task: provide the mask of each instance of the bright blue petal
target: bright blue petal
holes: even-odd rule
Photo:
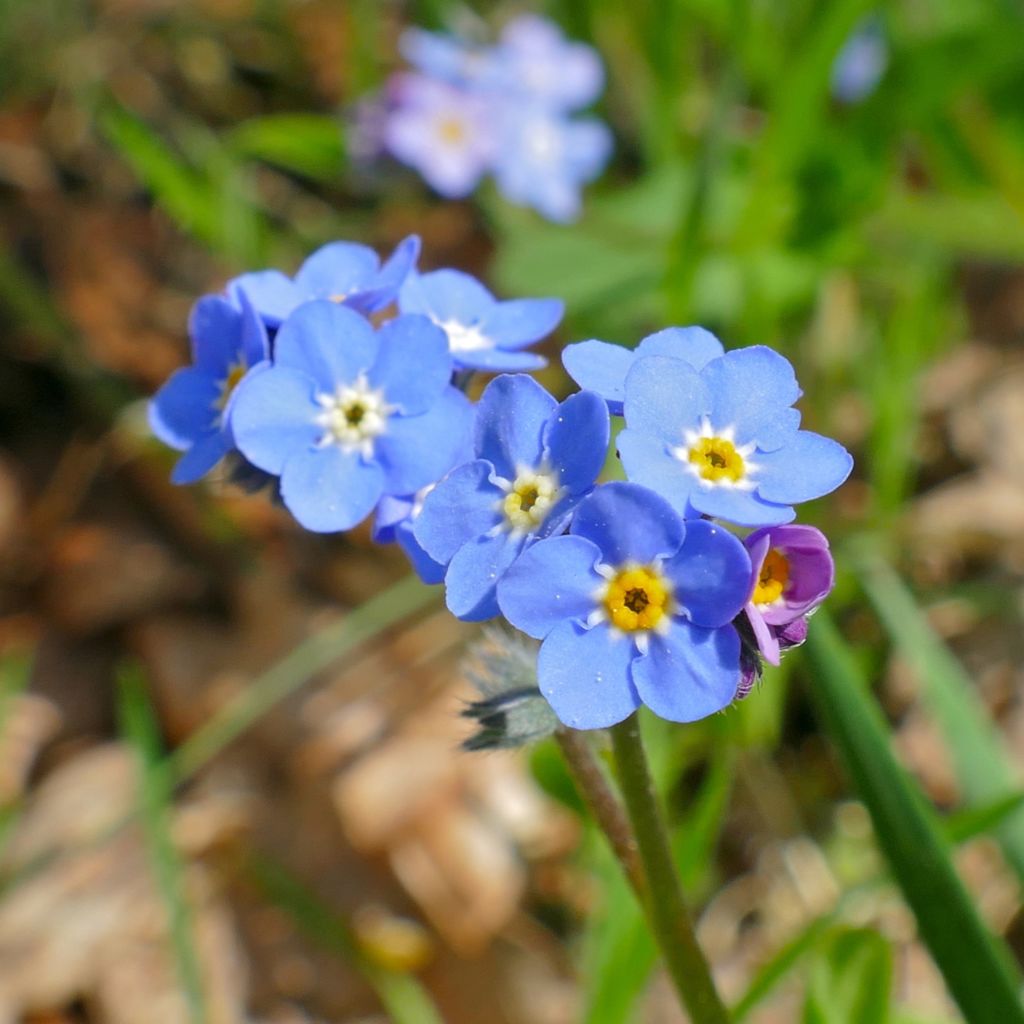
[[[686,533],[681,549],[663,567],[666,574],[673,582],[675,600],[694,624],[707,628],[717,628],[727,624],[738,615],[748,599],[753,585],[751,559],[742,542],[723,528],[704,520],[693,520],[686,523]]]
[[[710,416],[713,428],[719,431],[734,427],[738,444],[755,442],[762,451],[771,451],[787,443],[798,428],[800,417],[798,412],[790,407],[801,395],[792,366],[785,358],[766,346],[752,346],[729,352],[719,359],[713,360],[703,369],[701,376],[713,400]]]
[[[405,553],[418,577],[425,583],[431,585],[439,584],[444,580],[446,573],[446,567],[432,558],[418,542],[415,537],[411,523],[405,522],[398,526],[396,533],[397,542]]]
[[[456,617],[466,621],[482,621],[496,616],[500,613],[496,595],[496,587],[504,574],[517,558],[528,539],[503,532],[495,535],[477,537],[460,547],[449,564],[445,578],[447,607]]]
[[[453,369],[446,333],[424,316],[411,314],[398,317],[381,326],[377,335],[379,347],[377,358],[369,372],[368,379],[372,387],[383,390],[386,402],[397,406],[407,415],[423,413],[435,403],[448,384]]]
[[[616,439],[617,449],[628,479],[632,482],[651,489],[667,500],[681,516],[687,517],[689,497],[699,487],[696,479],[669,450],[664,441],[631,429],[627,429],[620,432]]]
[[[198,300],[192,308],[189,318],[189,335],[191,339],[193,361],[196,367],[203,369],[217,377],[225,377],[231,364],[237,361],[242,353],[242,317],[239,309],[221,296],[207,295]]]
[[[391,256],[385,261],[372,283],[353,304],[371,313],[378,311],[396,300],[400,287],[413,270],[420,253],[421,243],[419,236],[410,235],[397,245]]]
[[[571,528],[572,534],[584,537],[594,542],[601,551],[606,564],[617,566],[627,562],[649,563],[652,559],[674,555],[683,541],[684,525],[681,519],[667,502],[652,491],[631,483],[611,482],[600,486],[579,504]]]
[[[372,529],[371,536],[374,542],[388,544],[396,541],[396,529],[398,525],[410,519],[416,502],[414,495],[399,496],[390,496],[384,495],[378,504]]]
[[[502,612],[511,624],[534,638],[541,639],[563,620],[572,619],[584,622],[597,605],[595,596],[604,581],[594,568],[602,553],[591,541],[579,536],[559,536],[538,542],[527,549],[507,572],[498,586],[498,602]]]
[[[515,478],[518,466],[537,467],[542,453],[542,438],[547,420],[557,407],[555,399],[531,377],[519,374],[498,376],[485,389],[477,407],[475,427],[475,448],[477,456],[491,462],[499,476],[511,480]]]
[[[239,299],[241,310],[241,353],[246,367],[252,367],[268,359],[270,355],[269,339],[266,325],[245,294],[241,292]]]
[[[175,484],[191,484],[203,477],[223,458],[232,447],[229,439],[222,431],[218,430],[201,438],[178,460],[171,474],[171,481]]]
[[[232,301],[240,304],[240,295],[245,294],[253,307],[270,327],[277,327],[306,298],[289,277],[277,270],[265,270],[240,275],[228,283],[227,292]]]
[[[544,436],[544,447],[548,464],[559,473],[560,483],[572,493],[577,493],[592,485],[603,468],[607,454],[610,432],[610,421],[606,403],[596,393],[582,390],[562,402],[548,421]]]
[[[148,407],[148,417],[151,430],[163,443],[182,451],[216,427],[220,414],[216,406],[221,389],[216,379],[206,370],[190,367],[176,370],[151,400]]]
[[[315,402],[315,383],[306,375],[287,367],[269,367],[252,372],[239,384],[233,396],[231,412],[231,427],[236,445],[249,461],[269,473],[279,475],[291,454],[314,448],[325,429],[317,425],[316,419],[323,409]]]
[[[336,303],[325,301],[307,302],[297,309],[281,327],[275,339],[274,352],[275,365],[303,371],[316,382],[322,392],[334,394],[339,384],[354,382],[360,374],[368,372],[378,356],[378,342],[370,323],[359,314]]]
[[[402,312],[420,312],[439,322],[453,321],[460,324],[469,325],[478,322],[495,302],[494,297],[482,284],[470,275],[451,269],[443,269],[425,274],[412,274],[407,277],[399,292],[399,305]]]
[[[759,497],[756,491],[741,491],[733,488],[719,487],[706,488],[695,485],[690,494],[690,503],[694,509],[702,514],[725,520],[741,526],[754,527],[758,526],[781,525],[791,522],[795,517],[795,512],[791,506],[767,502]]]
[[[531,353],[496,349],[483,349],[465,350],[452,353],[455,366],[460,369],[469,369],[487,372],[516,372],[537,370],[547,365],[547,361],[544,357]]]
[[[422,510],[414,524],[414,532],[418,540],[433,558],[443,563],[449,562],[459,548],[471,540],[491,531],[503,520],[499,508],[505,493],[490,481],[493,466],[484,460],[477,460],[453,470],[425,497]]]
[[[649,652],[633,663],[632,677],[641,700],[658,716],[674,722],[697,721],[721,710],[734,700],[740,679],[740,643],[738,634],[732,626],[715,629],[705,629],[674,619],[667,635],[651,634]]]
[[[533,344],[550,334],[559,324],[564,314],[564,303],[558,299],[524,299],[498,302],[485,311],[480,324],[481,333],[493,340],[499,348],[516,349]]]
[[[302,526],[314,532],[336,532],[353,528],[372,511],[382,494],[383,472],[375,463],[364,462],[357,452],[345,452],[334,444],[320,449],[305,449],[288,458],[281,476],[281,495],[285,505]]]
[[[612,413],[621,415],[623,408],[625,379],[634,361],[634,353],[621,346],[597,340],[589,340],[567,346],[562,352],[562,362],[569,375],[582,388],[595,392],[607,402]]]
[[[538,656],[537,669],[539,688],[563,724],[576,729],[606,728],[627,718],[641,703],[631,680],[631,664],[635,663],[636,653],[632,640],[621,634],[616,635],[604,625],[587,630],[570,620],[557,625],[543,641]]]
[[[379,269],[379,258],[376,252],[367,246],[349,242],[333,242],[322,246],[306,259],[295,276],[295,285],[307,299],[325,299],[340,302],[351,294],[358,293],[371,284]]]
[[[626,378],[624,412],[627,424],[630,428],[674,445],[682,445],[685,430],[699,428],[702,418],[711,411],[712,397],[697,371],[681,360],[659,356],[637,358]]]
[[[769,501],[787,504],[798,503],[820,497],[834,490],[846,480],[852,470],[853,460],[844,447],[832,439],[807,431],[798,431],[785,447],[769,454],[758,454],[755,459],[761,470],[757,474],[759,496]]]
[[[658,355],[681,359],[699,371],[711,360],[720,356],[725,352],[721,343],[710,331],[698,326],[670,327],[648,336],[639,343],[636,350],[637,357]]]

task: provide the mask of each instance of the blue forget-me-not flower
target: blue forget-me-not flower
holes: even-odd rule
[[[569,534],[540,541],[514,562],[497,587],[501,611],[514,626],[542,641],[537,668],[539,686],[563,724],[582,729],[608,727],[624,719],[643,703],[662,718],[683,722],[700,719],[724,708],[734,699],[740,680],[740,638],[731,622],[744,606],[751,589],[751,561],[742,543],[724,528],[703,520],[684,521],[662,497],[633,483],[610,483],[599,486],[576,508]]]
[[[609,440],[609,418],[605,402],[590,392],[578,392],[560,404],[532,378],[522,375],[501,375],[487,386],[477,407],[474,431],[474,460],[452,471],[427,495],[414,526],[415,537],[432,558],[448,567],[445,575],[447,607],[460,618],[475,621],[497,616],[496,584],[528,545],[564,529],[575,506],[591,488],[603,465]]]

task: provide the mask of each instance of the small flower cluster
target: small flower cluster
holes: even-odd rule
[[[543,364],[527,348],[556,328],[564,310],[557,299],[496,300],[477,280],[455,270],[418,272],[419,241],[407,238],[384,263],[365,246],[333,242],[310,257],[293,278],[272,270],[236,277],[221,295],[201,298],[191,318],[194,365],[175,374],[150,404],[153,430],[184,453],[173,474],[179,483],[199,478],[228,452],[253,471],[276,478],[281,500],[304,527],[317,531],[347,530],[375,511],[374,537],[399,543],[424,581],[445,583],[447,606],[461,620],[481,621],[499,616],[540,644],[535,666],[538,687],[562,724],[581,729],[611,726],[644,704],[664,718],[685,723],[713,714],[748,692],[762,668],[805,637],[808,617],[833,587],[833,567],[827,541],[817,529],[793,524],[794,506],[833,491],[851,472],[852,458],[838,442],[800,428],[799,388],[790,362],[763,345],[726,352],[714,336],[700,327],[670,328],[648,336],[633,350],[594,340],[568,346],[562,361],[581,389],[560,402],[523,371]],[[615,449],[628,481],[598,482],[608,458],[612,414],[625,419]],[[473,372],[498,372],[474,406],[465,393]],[[488,730],[509,714],[507,693],[484,710]],[[530,705],[517,683],[514,707]],[[741,539],[727,524],[754,530]]]
[[[386,87],[380,130],[382,147],[400,161],[416,169],[436,192],[451,199],[470,195],[486,173],[492,173],[502,194],[514,204],[530,206],[552,221],[570,221],[579,215],[581,186],[599,176],[611,153],[611,136],[606,126],[597,119],[570,116],[595,101],[603,86],[603,67],[595,50],[583,44],[567,42],[554,24],[537,16],[523,15],[509,22],[494,46],[474,46],[453,37],[412,29],[404,33],[400,47],[416,71],[396,73]]]

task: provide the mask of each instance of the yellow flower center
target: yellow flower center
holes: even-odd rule
[[[236,362],[229,367],[227,375],[221,383],[221,393],[214,405],[217,409],[223,411],[232,393],[246,373],[248,368],[244,363]]]
[[[323,394],[317,396],[317,400],[323,411],[316,418],[316,423],[326,429],[320,444],[334,443],[346,451],[360,451],[368,457],[372,452],[374,439],[385,431],[388,418],[395,408],[387,404],[382,391],[372,389],[363,375],[353,383],[341,386],[333,395]]]
[[[602,600],[612,626],[627,632],[645,631],[656,628],[671,608],[672,598],[671,584],[653,567],[627,567],[618,571],[608,584]]]
[[[450,145],[458,145],[465,141],[467,134],[466,125],[460,120],[453,117],[440,118],[437,124],[437,135],[441,142]]]
[[[788,559],[777,549],[772,548],[768,552],[764,560],[752,598],[753,603],[757,605],[768,605],[779,599],[782,595],[789,580],[790,568]]]
[[[744,478],[746,471],[744,459],[731,441],[725,438],[712,436],[699,438],[689,449],[688,457],[702,479],[710,481],[728,480],[738,482]]]
[[[532,531],[541,524],[554,504],[560,496],[560,488],[555,478],[549,473],[524,470],[518,474],[509,491],[503,500],[501,507],[508,526],[515,530]]]

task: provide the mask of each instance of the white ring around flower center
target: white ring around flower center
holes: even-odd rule
[[[387,404],[382,390],[372,389],[362,373],[353,383],[340,385],[334,394],[318,394],[315,398],[323,410],[314,421],[326,431],[319,441],[321,448],[334,443],[347,453],[358,451],[366,457],[372,456],[374,439],[385,432],[387,420],[396,407]]]
[[[750,459],[756,449],[756,443],[752,442],[744,445],[735,445],[735,426],[715,430],[707,417],[703,417],[699,430],[685,429],[683,436],[683,444],[671,449],[672,454],[678,459],[685,471],[693,475],[704,490],[717,488],[750,491],[756,486],[756,481],[750,478],[761,468]],[[690,456],[694,449],[707,440],[713,440],[723,442],[731,448],[738,457],[742,467],[739,479],[733,479],[728,475],[721,475],[711,480],[701,470],[700,465]]]
[[[493,341],[481,332],[477,325],[467,325],[454,320],[439,321],[435,320],[436,324],[444,330],[448,337],[450,352],[466,352],[490,349],[494,347]]]
[[[505,492],[505,496],[497,502],[497,508],[504,518],[501,527],[515,534],[531,533],[540,527],[553,507],[563,495],[563,490],[555,473],[544,466],[535,469],[519,466],[514,481],[499,478],[494,481]]]

